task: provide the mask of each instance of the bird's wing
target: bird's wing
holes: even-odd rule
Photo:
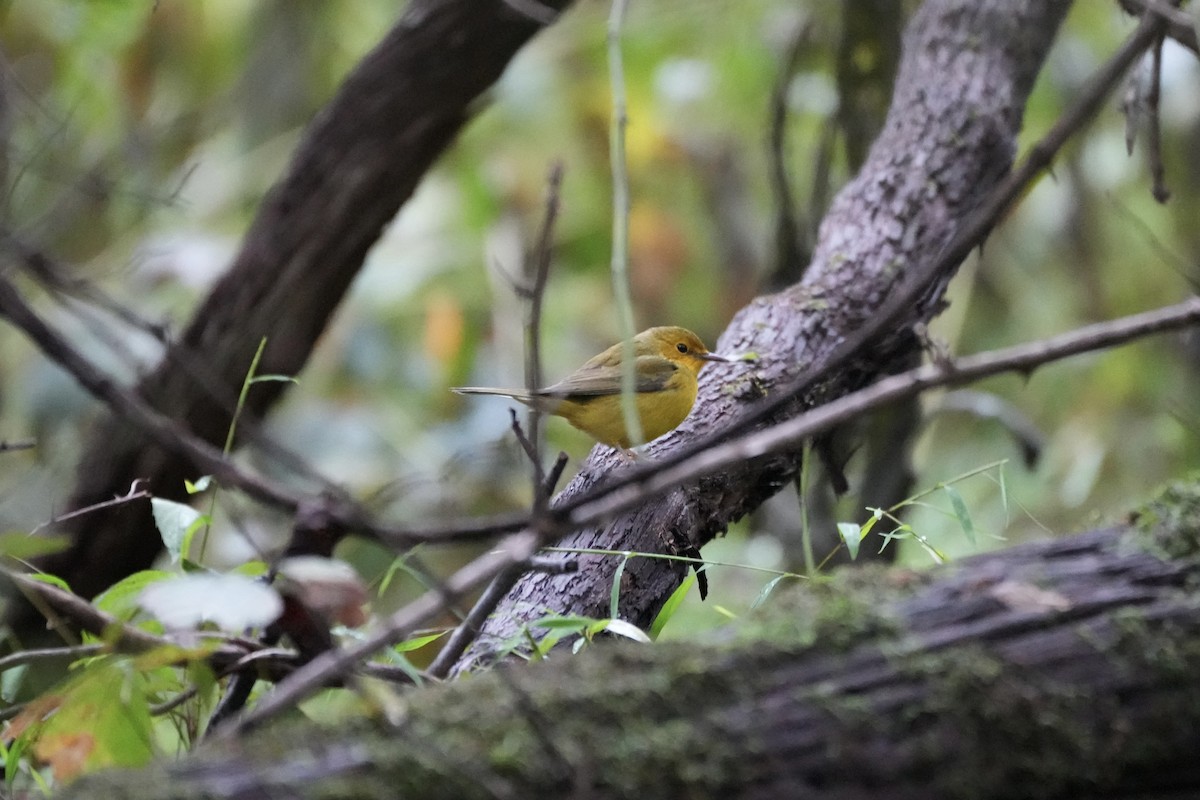
[[[619,364],[595,362],[589,362],[574,373],[563,380],[539,392],[541,396],[562,397],[595,397],[619,394],[621,390],[621,368]],[[635,371],[637,376],[636,389],[638,393],[662,391],[678,368],[676,364],[660,356],[639,356],[636,360]]]

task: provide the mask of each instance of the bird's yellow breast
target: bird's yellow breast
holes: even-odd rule
[[[638,393],[635,398],[643,435],[647,442],[655,439],[674,429],[689,415],[697,396],[697,377],[688,369],[677,369],[661,390]],[[595,397],[566,399],[551,412],[565,418],[569,423],[607,445],[628,449],[632,445],[625,426],[620,393]]]

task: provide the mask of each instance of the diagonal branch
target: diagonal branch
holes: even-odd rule
[[[1020,174],[1009,176],[1024,103],[1070,2],[1030,0],[928,0],[910,23],[889,117],[860,174],[836,198],[822,224],[818,246],[802,283],[780,294],[759,298],[737,315],[717,345],[721,351],[754,351],[762,357],[755,374],[705,371],[695,412],[679,429],[650,447],[655,460],[674,464],[689,459],[729,431],[759,428],[862,387],[917,345],[910,329],[939,311],[942,292],[962,259],[980,242],[1022,187],[1045,168],[1060,142],[1032,151]],[[798,469],[800,454],[796,450],[746,460],[569,536],[562,544],[575,552],[593,549],[676,552],[705,543],[787,483]],[[527,575],[515,586],[459,668],[490,660],[490,647],[508,639],[533,613],[556,612],[597,617],[607,613],[614,565],[602,557],[583,556],[579,576]],[[683,567],[656,559],[637,559],[624,573],[621,615],[629,621],[645,626],[682,578]],[[1064,137],[1093,115],[1120,74],[1154,40],[1159,21],[1148,19],[1094,81],[1094,90],[1069,115]],[[632,478],[632,473],[612,475],[619,465],[610,455],[596,450],[555,506],[566,514],[601,491],[634,492],[614,486]],[[764,395],[772,398],[766,410],[754,408]],[[701,442],[700,431],[720,431]]]
[[[332,100],[310,125],[284,176],[264,200],[231,267],[200,306],[175,347],[207,362],[224,389],[213,393],[200,389],[170,354],[135,389],[150,407],[169,415],[200,440],[210,444],[222,441],[230,419],[213,397],[235,395],[258,341],[269,340],[261,365],[265,373],[297,375],[370,249],[436,158],[452,142],[515,53],[570,0],[523,2],[524,12],[505,0],[412,0],[397,24],[348,76]],[[71,507],[84,507],[109,498],[139,477],[147,478],[153,495],[180,498],[184,479],[198,474],[197,465],[149,444],[141,428],[114,420],[95,429],[79,467]],[[42,562],[42,567],[64,577],[83,594],[93,594],[125,574],[150,564],[161,546],[148,509],[127,507],[92,516],[70,530],[75,546]],[[262,416],[282,394],[285,382],[257,383],[246,405],[251,416]],[[35,619],[25,610],[15,623],[32,627]],[[535,19],[528,14],[528,6],[546,12]]]

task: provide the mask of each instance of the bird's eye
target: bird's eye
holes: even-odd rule
[[[676,345],[676,349],[682,354],[685,354],[689,352],[688,344],[680,342]]]

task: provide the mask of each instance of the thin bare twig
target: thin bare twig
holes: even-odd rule
[[[66,513],[40,523],[29,532],[33,534],[47,527],[100,510],[126,504],[141,499],[148,499],[152,496],[146,489],[138,489],[138,483],[144,483],[145,479],[136,479],[131,485],[129,491],[124,495],[116,497],[111,500],[98,503]]]
[[[108,647],[100,644],[88,644],[65,647],[45,648],[23,650],[0,658],[0,673],[23,665],[55,660],[75,660],[104,652]]]
[[[1170,197],[1170,192],[1165,185],[1165,172],[1162,149],[1161,112],[1160,106],[1161,88],[1163,36],[1160,35],[1152,49],[1150,84],[1146,99],[1146,107],[1148,127],[1147,135],[1148,141],[1147,150],[1152,180],[1152,195],[1157,202],[1164,205]]]
[[[207,360],[180,342],[173,342],[167,324],[146,319],[89,281],[75,276],[68,266],[23,240],[13,232],[0,229],[0,245],[16,259],[24,272],[35,280],[126,363],[137,366],[137,362],[122,336],[112,334],[98,318],[82,309],[99,309],[130,328],[146,335],[163,345],[165,356],[191,379],[197,392],[206,396],[232,417],[237,407],[237,398],[228,390]],[[319,485],[325,493],[345,495],[345,490],[320,473],[302,457],[268,434],[260,423],[244,416],[239,423],[242,437],[265,455],[292,472]]]
[[[1174,40],[1194,53],[1200,55],[1200,42],[1195,25],[1187,13],[1169,4],[1163,0],[1118,0],[1127,13],[1134,15],[1153,13],[1159,15],[1166,23],[1166,33]]]
[[[563,174],[563,162],[557,161],[552,164],[548,177],[545,210],[535,252],[526,263],[526,282],[529,302],[526,318],[525,384],[530,394],[542,387],[540,328],[543,302],[553,253],[554,228],[560,206],[560,193]],[[509,567],[497,574],[453,632],[428,669],[428,673],[435,678],[444,678],[461,655],[479,634],[483,623],[522,574],[531,568],[527,561]],[[515,410],[510,410],[513,431],[533,466],[533,499],[531,517],[535,526],[545,517],[554,488],[566,464],[566,454],[560,454],[548,477],[542,465],[540,431],[541,411],[531,406],[528,416],[528,433],[522,430]]]
[[[444,679],[467,647],[478,637],[483,623],[507,593],[514,583],[528,569],[528,562],[522,562],[508,567],[495,576],[463,620],[454,630],[427,670],[430,676],[437,679]]]
[[[526,318],[525,378],[527,391],[531,393],[543,387],[541,356],[541,323],[543,303],[553,254],[554,230],[560,207],[560,195],[564,169],[563,161],[559,160],[552,163],[548,176],[545,209],[533,258],[527,259],[526,274],[530,292]],[[538,513],[548,504],[548,496],[542,493],[545,477],[541,456],[541,411],[531,405],[527,415],[528,434],[533,450],[531,457],[534,473],[534,514]]]
[[[26,304],[10,281],[0,276],[0,313],[37,343],[45,354],[65,369],[91,393],[106,403],[116,414],[138,426],[159,446],[194,461],[198,467],[269,505],[293,509],[299,504],[300,496],[241,469],[224,457],[220,450],[182,428],[172,420],[154,409],[144,400],[133,392],[117,384],[71,346],[63,335],[49,326]]]
[[[14,441],[0,440],[0,453],[18,451],[32,449],[36,447],[36,441],[32,439],[24,439]]]
[[[799,219],[788,170],[785,151],[788,114],[788,92],[800,58],[811,34],[811,21],[806,19],[794,33],[773,87],[770,101],[769,138],[768,154],[772,193],[775,201],[775,242],[776,248],[772,282],[778,284],[795,282],[802,276],[810,254],[808,222]]]
[[[65,336],[36,314],[7,279],[0,275],[0,314],[25,333],[53,361],[74,377],[86,390],[108,405],[113,412],[140,428],[155,444],[181,457],[190,459],[202,470],[212,474],[226,485],[238,489],[265,505],[294,513],[307,497],[259,475],[244,470],[211,445],[183,429],[171,418],[157,411],[138,396],[101,371],[67,341]],[[329,498],[331,521],[341,527],[350,529],[397,549],[408,548],[423,543],[482,540],[517,530],[528,524],[528,514],[499,515],[484,520],[474,519],[448,522],[428,529],[416,530],[403,526],[373,523],[366,511],[340,492]]]

